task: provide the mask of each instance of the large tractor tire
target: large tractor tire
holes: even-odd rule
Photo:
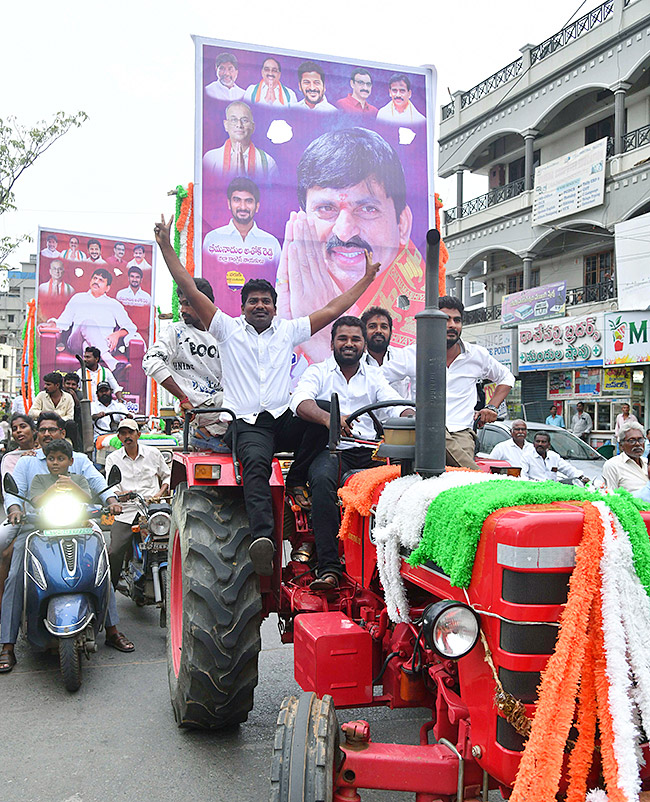
[[[171,543],[167,603],[168,634],[167,639],[168,673],[172,704],[177,724],[183,728],[218,729],[245,722],[253,705],[253,694],[258,681],[258,655],[260,650],[261,598],[258,579],[249,557],[250,531],[241,490],[233,488],[210,490],[178,486],[172,505]]]
[[[339,747],[339,728],[331,695],[325,695],[321,700],[313,692],[305,692],[300,697],[288,696],[283,701],[277,721],[271,769],[271,781],[270,802],[332,802],[334,789],[334,775],[339,770],[343,754]]]

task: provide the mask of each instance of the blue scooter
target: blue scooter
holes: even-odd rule
[[[101,516],[101,510],[89,513],[88,506],[66,491],[61,491],[36,512],[27,515],[23,526],[31,530],[26,539],[24,561],[24,586],[23,629],[29,642],[40,652],[58,647],[60,668],[65,688],[72,692],[79,689],[82,679],[82,654],[89,658],[97,649],[97,635],[104,626],[108,606],[110,579],[108,552],[101,530],[90,523],[92,518]],[[5,492],[30,502],[28,498],[20,496],[14,478],[6,473],[3,484]],[[120,483],[121,475],[118,466],[112,466],[106,490]]]

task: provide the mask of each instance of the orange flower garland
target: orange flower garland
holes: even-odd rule
[[[379,486],[400,476],[401,470],[399,466],[383,465],[376,468],[368,469],[353,475],[347,485],[339,489],[338,494],[344,504],[344,512],[339,531],[339,537],[344,540],[348,534],[358,523],[357,519],[361,516],[366,517],[370,515],[374,493]]]

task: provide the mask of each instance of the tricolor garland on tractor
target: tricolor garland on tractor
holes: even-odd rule
[[[248,556],[250,537],[234,440],[232,456],[202,452],[175,454],[172,472],[174,493],[168,612],[168,666],[173,709],[179,726],[216,729],[245,721],[253,706],[262,619],[273,611],[279,616],[283,642],[294,642],[295,677],[305,693],[285,698],[278,718],[271,772],[272,802],[339,802],[362,799],[357,790],[372,788],[414,792],[417,802],[486,798],[493,787],[517,802],[550,802],[559,791],[571,802],[589,799],[633,800],[650,785],[647,736],[650,731],[650,659],[646,643],[650,627],[650,514],[627,493],[606,494],[551,482],[535,483],[490,472],[490,462],[478,471],[444,470],[445,316],[437,310],[438,231],[428,233],[426,308],[417,318],[417,423],[405,417],[387,423],[378,455],[390,463],[346,477],[340,492],[344,511],[339,537],[346,571],[337,591],[310,591],[310,572],[293,559],[281,564],[283,537],[295,549],[311,538],[309,515],[286,499],[280,462],[274,461],[271,478],[277,550],[273,576],[257,577]],[[374,706],[429,708],[430,715],[414,745],[375,743],[365,720],[338,723],[336,709]],[[337,442],[334,434],[329,445],[335,459]],[[331,415],[338,421],[335,396]]]

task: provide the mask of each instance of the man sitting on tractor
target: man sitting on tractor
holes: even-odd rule
[[[178,399],[182,414],[195,407],[202,406],[220,407],[223,401],[222,372],[218,347],[214,338],[206,329],[197,312],[179,287],[178,298],[182,320],[166,327],[160,334],[144,356],[142,364],[145,373],[160,384]],[[196,416],[191,444],[196,448],[217,451],[228,451],[221,440],[226,428],[217,415],[208,413]],[[194,283],[198,291],[214,302],[213,288],[206,279],[195,278]]]
[[[170,242],[170,222],[163,219],[154,228],[156,239],[173,279],[218,343],[223,368],[224,406],[234,412],[236,417],[229,426],[225,441],[232,443],[232,432],[236,427],[238,456],[242,464],[244,499],[253,539],[249,552],[253,566],[258,575],[272,575],[275,547],[273,539],[274,525],[270,479],[273,454],[278,449],[294,451],[300,446],[308,427],[305,422],[295,417],[289,408],[291,363],[294,348],[331,323],[356,302],[372,283],[380,266],[372,263],[372,255],[366,251],[366,268],[364,276],[348,290],[308,316],[286,321],[276,317],[277,293],[271,284],[261,279],[248,280],[242,289],[242,317],[233,318],[225,314],[196,287],[193,279],[180,262]],[[295,459],[287,478],[287,486],[305,484],[305,466]],[[301,452],[310,455],[310,444],[304,441]]]
[[[360,318],[344,315],[333,324],[331,339],[332,356],[323,362],[311,365],[302,376],[292,397],[291,408],[300,417],[315,424],[313,441],[320,441],[321,450],[309,465],[308,473],[312,496],[312,522],[318,562],[316,578],[310,585],[311,590],[330,590],[338,587],[341,571],[337,535],[339,527],[339,514],[337,502],[337,491],[342,475],[351,470],[372,467],[373,448],[346,442],[340,444],[339,460],[333,460],[326,446],[331,417],[326,408],[333,392],[338,393],[341,413],[341,434],[349,436],[354,434],[363,439],[373,439],[375,434],[371,420],[366,414],[354,423],[354,431],[346,422],[346,417],[361,407],[382,401],[393,401],[400,397],[391,387],[379,367],[370,365],[363,358],[366,345],[366,327]],[[413,409],[402,410],[400,415],[413,415]]]

